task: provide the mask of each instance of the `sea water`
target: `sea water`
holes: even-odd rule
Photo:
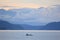
[[[35,31],[37,32],[33,31],[20,31],[16,30],[18,31],[0,31],[0,40],[60,40],[60,32],[54,31],[50,32],[52,31],[48,32],[50,31]],[[26,34],[31,34],[33,36],[26,36]]]

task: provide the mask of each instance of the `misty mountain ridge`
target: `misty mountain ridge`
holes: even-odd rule
[[[14,24],[12,24],[6,21],[0,20],[0,30],[23,30],[23,29],[20,25]]]
[[[60,22],[56,22],[48,23],[47,25],[43,26],[35,26],[24,24],[12,24],[6,21],[0,20],[0,30],[60,30]]]

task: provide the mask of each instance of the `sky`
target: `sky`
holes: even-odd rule
[[[37,23],[37,25],[50,23],[51,22],[60,22],[60,0],[0,0],[0,9],[5,9],[5,12],[7,9],[7,13],[3,12],[4,13],[0,13],[0,19],[5,19],[9,21],[10,22],[15,23],[13,22],[19,23],[23,23],[36,25]],[[12,9],[16,9],[14,10],[12,10]],[[12,13],[13,11],[15,13]],[[13,16],[10,15],[12,14]],[[11,9],[10,11],[9,9],[10,9]],[[4,15],[1,15],[2,14]],[[5,16],[5,14],[6,14],[6,15]],[[14,14],[15,14],[15,15],[14,16]]]
[[[0,7],[8,10],[8,9],[15,8],[35,8],[44,7],[48,7],[48,6],[60,4],[60,0],[0,0]]]

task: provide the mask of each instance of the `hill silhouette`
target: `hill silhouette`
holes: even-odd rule
[[[43,28],[46,30],[60,30],[60,22],[51,22],[53,23],[49,23]]]
[[[0,30],[60,30],[60,22],[53,22],[46,24],[48,25],[42,26],[35,26],[23,24],[12,24],[6,21],[0,20]]]
[[[0,20],[0,30],[23,30],[24,28],[17,24],[12,24],[6,21]]]

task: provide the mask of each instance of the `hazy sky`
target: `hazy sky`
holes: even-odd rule
[[[6,9],[6,10],[14,8],[19,8],[17,9],[21,8],[23,9],[17,10],[14,12],[16,13],[14,17],[11,16],[6,14],[7,15],[0,15],[0,18],[6,19],[10,21],[13,21],[19,23],[25,23],[34,24],[34,25],[39,24],[39,25],[45,23],[54,22],[58,22],[59,21],[60,23],[60,0],[0,0],[0,8]],[[37,9],[41,7],[43,9]],[[33,8],[38,8],[36,9],[31,9]],[[56,6],[51,6],[51,5],[55,5]],[[43,8],[46,7],[48,8]],[[9,14],[11,14],[10,12]],[[47,7],[48,6],[50,7]],[[24,10],[24,8],[25,8],[25,9]],[[7,11],[7,13],[8,13],[8,12]],[[4,14],[5,14],[5,13],[4,12]],[[12,15],[13,15],[13,14],[12,13]],[[10,18],[12,19],[9,19]],[[35,23],[36,23],[37,24],[35,24]]]
[[[23,7],[30,8],[38,8],[42,6],[45,7],[52,5],[55,5],[60,4],[60,0],[0,0],[0,6],[3,7],[3,6],[7,9],[11,8],[12,7],[21,8],[25,8]],[[12,6],[10,7],[8,6]]]

